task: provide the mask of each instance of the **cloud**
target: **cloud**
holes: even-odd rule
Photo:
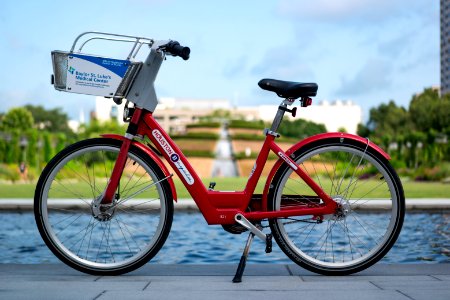
[[[390,77],[393,71],[393,68],[391,64],[384,60],[378,59],[370,59],[355,75],[352,79],[343,78],[342,81],[341,86],[337,89],[336,94],[344,97],[365,95],[373,91],[389,89],[392,85]]]
[[[242,56],[230,63],[229,63],[224,67],[223,71],[223,75],[228,78],[233,78],[238,75],[243,73],[247,69],[247,65],[248,59],[246,56]]]
[[[289,46],[270,49],[264,55],[258,64],[253,66],[250,72],[254,75],[290,80],[302,80],[302,78],[310,78],[307,80],[311,80],[313,76],[313,70],[306,64],[296,48],[297,47]]]
[[[283,16],[291,17],[300,20],[309,19],[307,20],[329,23],[336,23],[343,24],[356,23],[361,24],[361,23],[377,25],[377,22],[384,21],[392,18],[396,18],[400,15],[406,15],[412,12],[420,14],[425,7],[429,6],[429,0],[416,1],[402,0],[341,0],[337,1],[323,0],[309,1],[281,0],[278,7],[278,13]]]
[[[414,40],[417,36],[414,30],[409,30],[407,31],[403,31],[398,35],[390,40],[384,41],[379,43],[378,48],[379,53],[385,56],[387,56],[392,58],[396,58],[406,52],[410,52],[410,48],[413,44]]]
[[[47,109],[57,108],[61,108],[63,112],[67,113],[70,119],[78,119],[80,110],[84,110],[84,112],[89,113],[94,107],[94,96],[89,96],[55,91],[51,85],[49,84],[40,83],[25,90],[14,89],[8,90],[0,90],[0,99],[6,99],[6,101],[0,101],[0,113],[5,113],[15,107],[20,107],[28,104],[35,105],[41,105]]]

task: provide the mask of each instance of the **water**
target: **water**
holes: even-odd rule
[[[165,245],[152,262],[156,263],[175,264],[238,263],[248,234],[232,235],[226,232],[219,226],[207,226],[201,214],[194,212],[176,212],[171,233]],[[396,244],[382,261],[386,263],[450,263],[450,213],[411,213],[406,216],[402,232]],[[55,263],[60,262],[46,247],[37,230],[32,212],[1,212],[0,217],[1,222],[0,233],[0,263]],[[292,263],[274,243],[273,251],[270,255],[265,253],[263,243],[255,238],[249,258],[249,263]]]

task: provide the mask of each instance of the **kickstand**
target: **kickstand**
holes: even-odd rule
[[[255,236],[255,234],[251,232],[250,232],[242,255],[235,275],[232,281],[234,283],[238,283],[242,282],[242,276],[244,272],[245,267],[251,244]]]

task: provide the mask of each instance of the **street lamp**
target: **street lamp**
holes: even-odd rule
[[[37,142],[37,154],[36,158],[37,164],[36,169],[39,173],[40,171],[40,157],[41,149],[43,145],[43,143],[41,139],[39,138]]]
[[[24,173],[25,169],[26,157],[26,150],[25,152],[27,145],[28,147],[28,141],[26,137],[25,136],[21,136],[19,143],[20,148],[22,153],[22,160],[20,164],[20,169],[21,173]]]

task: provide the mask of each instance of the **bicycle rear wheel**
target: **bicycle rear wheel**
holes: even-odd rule
[[[293,154],[293,160],[305,171],[338,203],[340,208],[333,215],[292,217],[269,220],[274,238],[286,255],[299,265],[313,272],[328,275],[345,275],[360,271],[372,265],[381,259],[394,244],[400,232],[404,217],[404,194],[400,180],[387,160],[365,144],[351,140],[329,139],[307,145]],[[268,202],[269,209],[278,210],[288,206],[305,207],[319,206],[323,203],[295,172],[286,165],[282,165],[273,179]]]
[[[169,234],[173,217],[173,197],[167,179],[156,163],[147,157],[144,152],[135,147],[131,147],[120,182],[111,207],[96,207],[93,200],[100,199],[105,190],[120,149],[121,141],[110,139],[98,138],[79,142],[68,147],[55,156],[45,168],[37,184],[34,202],[35,218],[40,234],[51,251],[63,262],[76,269],[86,273],[100,275],[116,275],[132,271],[149,261],[161,248]]]

